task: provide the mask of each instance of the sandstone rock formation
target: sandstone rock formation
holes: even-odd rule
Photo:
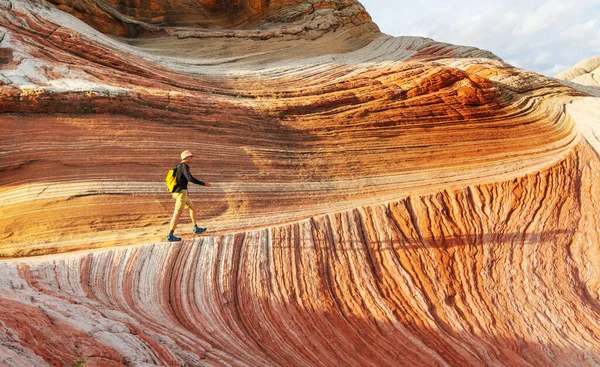
[[[595,131],[600,115],[600,99],[531,72],[513,68],[486,51],[413,37],[390,37],[381,33],[356,1],[202,1],[175,9],[172,2],[0,0],[0,232],[0,366],[60,366],[86,362],[88,366],[493,366],[591,366],[600,364],[600,320],[599,161],[600,142]],[[192,196],[201,206],[201,221],[211,229],[203,238],[185,234],[182,244],[163,243],[173,204],[161,181],[182,150],[191,149],[199,158],[191,168],[198,177],[214,184],[211,189],[192,187]]]
[[[560,73],[555,76],[557,78],[564,81],[570,82],[568,85],[600,98],[600,56],[595,56],[582,61],[575,65],[573,68]]]

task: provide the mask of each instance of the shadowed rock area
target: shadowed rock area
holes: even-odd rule
[[[414,37],[392,37],[382,34],[358,1],[234,1],[0,0],[0,257],[0,365],[21,366],[249,366],[592,366],[600,364],[600,325],[599,156],[600,99],[568,76],[564,82],[512,67],[487,51]],[[174,204],[162,181],[185,148],[195,153],[192,173],[213,187],[191,186],[191,194],[199,209],[199,221],[210,229],[204,236],[192,236],[189,218],[179,224],[182,243],[164,243]]]

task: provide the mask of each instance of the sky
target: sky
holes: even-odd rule
[[[490,51],[506,62],[517,67],[534,71],[551,77],[562,71],[569,69],[579,62],[593,56],[600,55],[600,0],[441,0],[419,1],[359,0],[383,33],[395,36],[421,36],[444,42],[460,45],[472,46]]]

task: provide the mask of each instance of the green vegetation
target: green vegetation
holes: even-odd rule
[[[87,359],[79,359],[75,361],[74,361],[72,365],[72,367],[83,367],[87,365],[88,363]]]

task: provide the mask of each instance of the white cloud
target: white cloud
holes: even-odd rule
[[[547,52],[546,52],[539,54],[533,61],[533,63],[536,65],[544,65],[548,64],[550,57],[551,59],[551,54]]]
[[[521,22],[520,34],[524,36],[529,36],[534,35],[555,25],[562,20],[563,16],[569,12],[573,3],[560,0],[554,0],[542,4],[538,7],[527,9]]]
[[[390,6],[390,1],[376,0],[360,0],[383,32],[394,35],[411,35],[428,37],[439,41],[478,47],[492,52],[508,62],[516,66],[553,76],[554,70],[570,68],[583,59],[600,54],[600,0],[580,0],[576,2],[569,0],[529,0],[525,2],[518,0],[462,0],[437,0],[426,2],[404,2],[399,6]]]
[[[563,64],[555,64],[550,68],[541,71],[542,74],[550,76],[553,76],[572,67],[573,65],[568,66]]]

